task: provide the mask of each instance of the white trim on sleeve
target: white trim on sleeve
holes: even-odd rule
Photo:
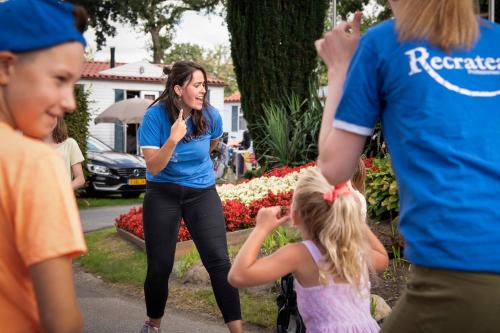
[[[160,147],[156,146],[140,146],[141,149],[147,148],[150,149],[160,149]]]
[[[335,119],[333,122],[333,127],[340,129],[356,134],[366,136],[371,136],[373,133],[374,129],[350,123],[340,120]]]

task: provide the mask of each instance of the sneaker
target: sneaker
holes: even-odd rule
[[[145,322],[141,329],[139,333],[160,333],[160,329],[152,325],[148,322]]]

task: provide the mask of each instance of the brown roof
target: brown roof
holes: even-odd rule
[[[239,92],[237,92],[234,94],[224,98],[224,103],[239,103],[241,98],[241,96]]]
[[[105,74],[100,74],[101,71],[106,70],[110,68],[110,63],[102,61],[85,61],[81,77],[83,79],[113,80],[127,81],[146,82],[164,82],[164,77],[148,77],[126,76],[121,76]],[[208,75],[208,84],[215,86],[223,86],[225,85],[224,81],[218,79],[212,76]],[[124,65],[127,63],[116,63],[116,67],[119,66]],[[158,64],[153,64],[161,68],[162,68],[166,65]]]

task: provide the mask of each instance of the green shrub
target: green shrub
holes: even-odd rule
[[[390,158],[387,156],[380,159],[372,159],[373,166],[367,170],[366,185],[366,197],[368,204],[368,213],[370,217],[380,220],[392,219],[398,215],[399,207],[397,184],[391,165]]]
[[[265,139],[254,143],[260,145],[257,150],[263,152],[265,159],[271,167],[282,166],[294,166],[301,165],[316,159],[318,152],[318,147],[317,143],[323,110],[323,108],[317,94],[317,84],[311,83],[309,90],[309,97],[301,101],[298,95],[294,94],[284,97],[281,101],[268,103],[263,106],[264,113],[258,120],[259,126],[265,130]]]
[[[84,157],[86,157],[86,144],[88,136],[88,125],[90,117],[88,104],[89,104],[88,100],[89,92],[84,91],[83,86],[77,84],[74,89],[76,104],[76,109],[72,113],[64,115],[64,119],[68,128],[68,136],[76,140]],[[86,167],[86,160],[83,163],[83,168],[85,179],[89,179],[89,173]]]
[[[88,110],[88,97],[89,93],[84,91],[83,86],[76,85],[74,90],[76,102],[77,107],[73,113],[67,114],[65,115],[64,119],[67,125],[69,137],[71,137],[76,140],[84,156],[85,156],[86,152],[86,143],[88,135],[88,125],[90,117]]]

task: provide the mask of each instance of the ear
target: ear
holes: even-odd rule
[[[174,91],[178,97],[181,97],[182,96],[182,92],[183,90],[181,86],[179,85],[175,85],[174,87]]]
[[[8,83],[13,67],[13,66],[17,61],[17,57],[13,53],[6,51],[1,51],[0,54],[0,85],[5,85]]]

